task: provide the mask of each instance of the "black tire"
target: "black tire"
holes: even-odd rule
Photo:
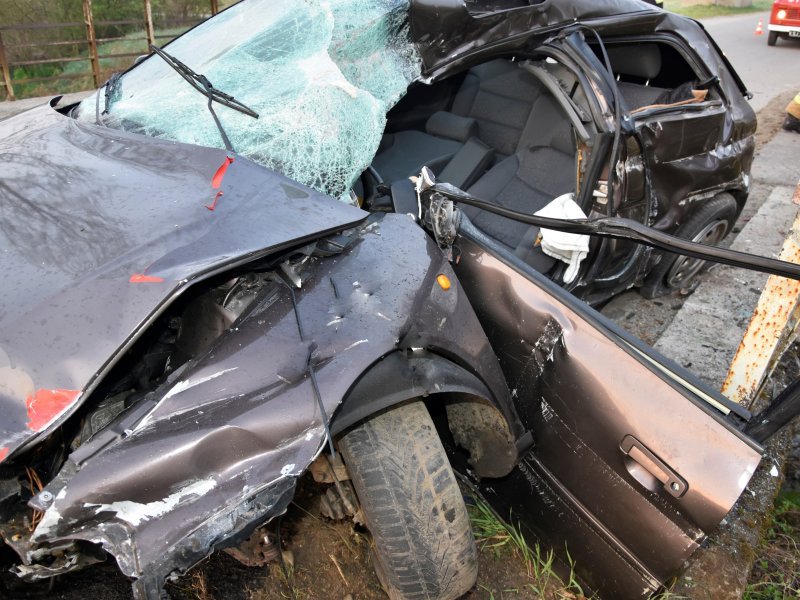
[[[338,443],[360,502],[363,514],[374,541],[373,561],[381,582],[392,600],[451,600],[461,596],[474,586],[477,576],[477,553],[467,513],[460,490],[436,430],[423,403],[416,401],[389,409],[350,430],[341,437]]]
[[[770,31],[769,33],[768,31],[768,36],[767,40],[768,46],[775,46],[779,37],[779,36],[778,32]]]
[[[736,219],[738,207],[735,199],[728,193],[721,193],[699,207],[677,231],[676,236],[681,238],[711,245],[717,245],[732,229]],[[676,290],[688,288],[699,273],[708,268],[709,264],[706,261],[664,252],[661,259],[647,276],[643,285],[639,291],[644,298],[651,299],[670,293]]]

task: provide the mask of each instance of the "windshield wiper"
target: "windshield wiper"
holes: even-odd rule
[[[108,114],[111,102],[116,91],[117,86],[122,74],[121,72],[114,72],[105,84],[104,101],[104,109],[101,114],[102,115]]]
[[[254,118],[260,117],[257,113],[247,106],[230,95],[215,88],[205,76],[197,73],[185,64],[155,45],[150,45],[151,50],[161,57],[167,64],[177,72],[193,87],[208,98],[208,108],[212,115],[226,148],[230,152],[234,152],[232,145],[213,107],[213,101]]]

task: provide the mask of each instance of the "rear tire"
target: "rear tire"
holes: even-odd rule
[[[767,40],[768,46],[775,46],[777,42],[779,35],[777,32],[770,31],[769,33],[768,31],[768,36]]]
[[[477,554],[468,516],[460,490],[436,430],[423,403],[417,401],[391,408],[348,431],[339,439],[339,445],[374,541],[373,561],[381,583],[393,600],[454,600],[472,589],[477,577]]]
[[[728,193],[721,193],[709,201],[701,205],[678,230],[675,235],[680,238],[715,246],[729,233],[735,223],[738,207],[735,199]],[[690,286],[699,274],[709,267],[707,261],[669,253],[663,253],[660,261],[647,276],[644,284],[639,291],[642,296],[649,300]]]

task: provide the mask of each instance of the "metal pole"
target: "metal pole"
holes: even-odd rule
[[[217,14],[219,11],[218,4],[218,0],[210,0],[212,16]]]
[[[148,52],[151,45],[155,43],[154,29],[152,13],[151,6],[151,0],[144,0],[145,25],[146,29],[147,47]]]
[[[83,0],[83,5],[84,19],[86,26],[86,33],[90,54],[94,84],[95,88],[100,86],[100,72],[99,59],[97,47],[95,31],[93,22],[92,5],[91,0]]]
[[[759,390],[776,365],[781,355],[790,345],[795,338],[798,319],[800,315],[800,281],[775,276],[771,276],[766,284],[741,343],[731,363],[727,377],[722,388],[722,393],[732,400],[744,405],[755,398]],[[800,264],[800,215],[798,215],[781,251],[779,259]],[[800,196],[800,183],[797,191]]]
[[[7,99],[12,101],[16,99],[14,93],[12,84],[10,71],[6,57],[5,51],[2,39],[2,32],[0,32],[0,69],[2,72],[3,81],[7,92]]]

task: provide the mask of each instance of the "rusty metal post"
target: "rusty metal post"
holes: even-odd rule
[[[83,6],[84,20],[86,27],[87,42],[89,47],[94,84],[95,87],[99,87],[101,78],[98,52],[95,32],[93,20],[92,0],[83,0]]]
[[[147,43],[147,51],[149,52],[149,47],[155,43],[155,38],[153,20],[151,6],[151,0],[144,0],[144,5],[145,23]]]
[[[217,14],[219,11],[218,4],[218,0],[210,0],[212,16]]]
[[[2,73],[3,80],[7,93],[7,99],[12,101],[16,99],[14,93],[9,66],[8,64],[2,39],[2,33],[0,30],[0,70]]]
[[[732,400],[744,405],[756,397],[759,390],[774,369],[783,352],[790,346],[796,337],[798,322],[800,318],[800,281],[774,276],[770,276],[763,290],[756,308],[738,349],[731,363],[728,374],[722,388],[722,393]],[[800,264],[800,215],[799,213],[778,257],[782,260]],[[800,195],[800,183],[796,195]]]

